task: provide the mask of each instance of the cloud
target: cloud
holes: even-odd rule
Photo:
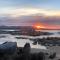
[[[42,23],[52,25],[50,24],[55,25],[60,25],[60,11],[56,10],[57,11],[53,10],[39,9],[41,8],[37,9],[39,8],[3,8],[1,9],[0,10],[0,22],[1,24],[0,25],[27,25],[25,24],[30,25],[31,25],[37,22],[41,22]]]
[[[45,16],[60,16],[60,11],[56,10],[49,10],[36,8],[2,8],[0,11],[0,16],[3,15],[8,15],[14,17],[24,16],[31,15],[35,15],[35,14],[39,15],[43,14]]]

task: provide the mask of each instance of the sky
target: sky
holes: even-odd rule
[[[26,26],[30,25],[29,26],[39,22],[43,24],[46,28],[51,28],[60,29],[59,25],[60,27],[60,0],[0,0],[0,27],[2,25],[6,25],[11,26],[12,25],[16,26],[21,25],[28,25]]]

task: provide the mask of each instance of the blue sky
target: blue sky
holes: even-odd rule
[[[60,10],[60,0],[0,0],[0,7],[20,7],[18,8],[23,7],[30,7],[39,8],[52,9],[56,9]]]

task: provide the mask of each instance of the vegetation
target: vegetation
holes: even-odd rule
[[[52,55],[49,55],[48,53],[40,52],[39,53],[31,53],[30,51],[31,51],[31,47],[30,47],[30,44],[28,43],[25,44],[25,46],[23,48],[22,47],[18,47],[15,53],[12,54],[6,54],[6,53],[4,53],[2,54],[2,53],[0,53],[0,60],[46,60],[46,56],[47,56],[48,60],[50,59],[52,59],[56,57],[56,53],[53,53]],[[50,56],[48,57],[48,56]],[[48,55],[48,56],[47,55]]]

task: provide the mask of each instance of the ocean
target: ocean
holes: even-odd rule
[[[27,43],[30,43],[31,47],[32,48],[45,49],[47,49],[46,46],[43,46],[37,43],[37,45],[33,45],[32,43],[34,42],[28,39],[31,39],[29,38],[33,39],[37,38],[41,38],[46,37],[44,38],[49,37],[60,37],[60,30],[42,30],[42,32],[49,32],[54,34],[50,35],[46,35],[36,36],[35,37],[33,36],[21,35],[17,35],[5,34],[0,34],[0,44],[2,44],[7,41],[10,42],[10,41],[13,42],[17,42],[17,46],[20,47],[25,47],[23,46]],[[15,38],[17,37],[22,37],[20,38],[22,39],[19,39]],[[22,38],[26,38],[24,39],[23,40]],[[11,31],[13,31],[12,29]]]

